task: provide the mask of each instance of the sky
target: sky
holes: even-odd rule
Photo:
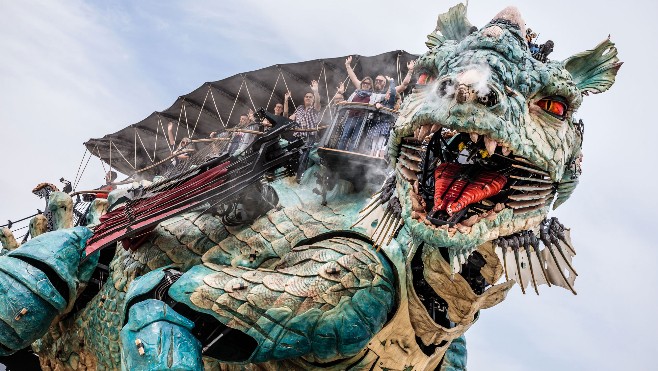
[[[0,178],[0,220],[21,218],[44,208],[43,201],[30,193],[33,186],[45,181],[57,184],[60,177],[75,180],[85,149],[82,142],[119,130],[148,116],[151,112],[169,107],[176,98],[207,82],[275,64],[352,54],[373,55],[393,50],[424,53],[426,36],[434,29],[436,17],[457,2],[437,1],[408,1],[349,2],[243,1],[239,2],[193,1],[0,1],[0,159],[4,173]],[[552,214],[572,230],[572,240],[578,254],[574,261],[579,276],[576,282],[577,297],[560,288],[540,286],[540,296],[513,288],[504,303],[482,312],[478,321],[467,333],[469,370],[651,370],[658,349],[656,316],[658,274],[655,265],[658,259],[654,241],[657,180],[653,139],[658,138],[653,90],[658,84],[654,35],[658,34],[656,1],[583,1],[519,2],[491,0],[471,0],[468,6],[468,19],[479,28],[507,5],[516,5],[541,42],[551,39],[556,43],[551,59],[563,60],[576,53],[590,49],[610,35],[624,64],[614,85],[607,93],[586,97],[577,115],[585,124],[583,175],[572,198]],[[80,180],[78,190],[101,185],[104,171],[99,159],[91,158]]]

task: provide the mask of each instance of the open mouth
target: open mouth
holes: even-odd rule
[[[507,208],[512,209],[515,214],[528,213],[545,207],[552,202],[555,192],[555,187],[547,171],[538,167],[525,158],[515,155],[508,144],[495,141],[488,136],[474,133],[456,132],[438,125],[425,125],[416,131],[416,136],[403,138],[398,158],[398,173],[411,184],[412,218],[436,228],[470,228],[483,218],[494,219],[498,213]]]

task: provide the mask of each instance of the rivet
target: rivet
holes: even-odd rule
[[[142,356],[145,354],[144,346],[141,340],[142,339],[136,339],[135,342],[135,344],[138,350],[139,355]]]
[[[28,312],[28,309],[26,308],[22,308],[19,312],[15,317],[15,320],[18,321]]]

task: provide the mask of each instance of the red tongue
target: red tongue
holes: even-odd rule
[[[434,201],[435,203],[433,211],[443,210],[452,215],[472,204],[497,194],[501,191],[506,182],[506,177],[495,172],[482,170],[468,171],[475,169],[471,166],[454,163],[443,163],[436,168],[435,173],[435,188]]]

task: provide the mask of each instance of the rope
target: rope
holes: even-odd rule
[[[134,136],[134,166],[136,169],[137,165],[137,130],[136,125],[133,125],[134,129],[135,129]]]
[[[187,111],[185,103],[185,101],[183,101],[182,106],[182,110],[184,113],[186,127],[187,135],[188,138],[191,138],[189,127],[189,121],[187,115]]]
[[[248,86],[246,81],[246,77],[243,73],[242,75],[244,84],[250,101],[255,112],[256,110],[256,108],[249,91]]]
[[[330,100],[329,95],[327,79],[327,75],[325,65],[323,62],[322,66],[322,70],[324,73],[324,77],[325,89],[327,100],[327,104],[321,115],[320,120],[321,121],[324,116],[327,109],[329,108],[330,120],[333,122],[333,113],[330,107],[332,100]]]
[[[104,163],[102,160],[101,154],[97,144],[96,143],[95,147],[97,150],[97,152],[99,160],[100,161],[103,168],[104,173],[106,173],[107,172],[105,168]]]
[[[81,180],[82,176],[86,170],[88,164],[91,158],[91,152],[89,152],[89,156],[82,171],[78,180],[73,187],[73,189],[76,189],[79,182]],[[102,164],[102,161],[101,162]]]
[[[211,97],[219,119],[221,124],[222,124],[222,128],[226,129],[226,126],[223,121],[222,119],[219,111],[214,97],[214,93],[212,91],[212,85],[210,85],[211,91]]]
[[[124,160],[127,163],[134,169],[135,169],[135,165],[134,167],[126,158],[114,143],[110,139],[110,156],[111,154],[111,146],[115,146],[114,147]],[[110,167],[111,165],[111,156],[110,158]]]
[[[240,94],[243,86],[245,83],[244,78],[240,86],[237,95],[236,93],[236,97],[234,100],[233,104],[229,113],[229,118],[228,116],[227,122],[229,122],[232,116],[233,111],[235,107]]]
[[[77,184],[78,175],[79,175],[82,164],[87,153],[87,150],[85,146],[85,150],[84,152],[77,170],[76,174],[74,178],[74,187],[75,189],[75,184]]]
[[[278,73],[277,78],[273,87],[266,106],[267,107],[269,108],[270,103],[277,85],[279,80],[281,76],[281,70],[279,70],[279,75]]]
[[[167,132],[164,127],[164,125],[162,122],[162,118],[159,114],[158,117],[158,124],[159,122],[161,129],[162,127],[162,135],[164,135],[166,140],[165,141],[167,144],[168,149],[169,147],[169,152],[173,152],[174,151],[174,147],[172,147],[169,143],[169,139],[167,139]],[[153,158],[155,158],[155,150],[157,149],[157,145],[158,143],[156,140],[155,145],[156,143],[156,147],[153,151]],[[158,136],[158,131],[156,128],[155,133],[155,137],[157,140]]]
[[[195,123],[194,127],[192,131],[192,135],[189,137],[191,138],[194,136],[199,120],[205,106],[208,96],[210,92],[210,87],[207,92],[201,107],[199,111],[199,114]]]
[[[177,137],[179,129],[181,123],[181,119],[183,115],[183,113],[184,101],[183,101],[180,112],[179,111],[179,116],[177,124],[175,133],[174,134],[174,143],[170,145],[173,147],[174,148],[175,148],[175,144],[177,141]]]
[[[155,156],[155,153],[153,157],[151,157],[137,129],[137,126],[135,126],[135,132],[138,139],[139,137],[139,140],[149,159],[153,164]],[[156,131],[156,146],[157,144],[157,129]],[[137,163],[135,160],[135,168]],[[136,150],[135,153],[136,155]]]
[[[288,86],[287,82],[284,75],[283,76],[283,72],[279,66],[279,68],[281,73],[282,79],[283,77],[284,84],[286,87],[286,91],[289,92],[290,92],[290,90]],[[296,109],[296,106],[292,97],[292,95],[291,94],[290,99],[293,105],[293,113]]]
[[[18,223],[33,217],[42,213],[38,212],[34,214],[23,218],[15,221],[13,222],[9,221],[9,223],[2,225],[0,225],[0,228],[9,226],[10,224],[12,225],[16,223]]]

